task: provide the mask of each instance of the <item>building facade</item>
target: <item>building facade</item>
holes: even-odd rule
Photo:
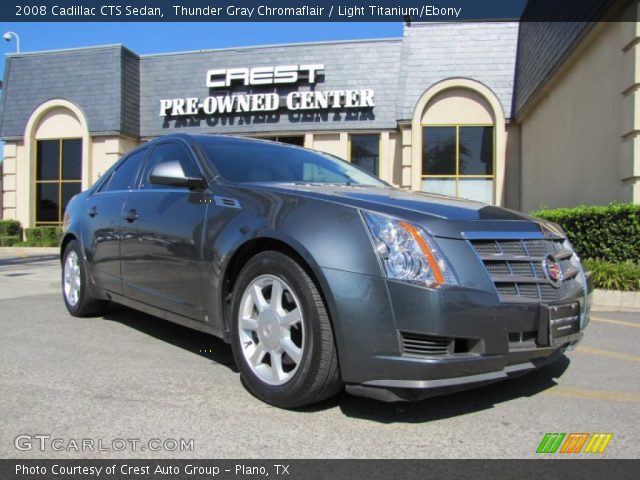
[[[0,127],[4,145],[3,217],[18,219],[25,226],[60,224],[67,201],[77,192],[90,186],[122,155],[141,143],[167,133],[184,132],[251,136],[291,143],[333,154],[357,164],[398,187],[458,196],[523,210],[615,201],[640,201],[640,164],[636,150],[640,130],[638,41],[637,2],[618,11],[623,22],[568,24],[531,24],[511,22],[413,24],[405,27],[402,39],[282,45],[140,56],[120,45],[7,55]]]

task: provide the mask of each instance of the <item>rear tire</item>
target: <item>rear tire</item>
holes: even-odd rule
[[[65,305],[70,314],[77,317],[82,317],[97,316],[105,313],[108,305],[107,301],[92,298],[89,293],[87,269],[81,249],[80,244],[75,240],[71,240],[65,249],[62,262],[62,292]]]
[[[236,282],[232,303],[233,315],[231,341],[233,351],[244,385],[254,396],[267,403],[283,408],[293,408],[319,402],[336,394],[342,389],[338,361],[331,324],[322,298],[312,279],[298,263],[288,256],[279,252],[267,251],[254,256],[243,268]]]

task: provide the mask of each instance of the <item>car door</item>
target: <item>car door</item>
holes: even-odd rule
[[[87,251],[90,256],[89,263],[93,279],[100,288],[117,293],[122,293],[120,254],[122,211],[127,197],[131,189],[136,183],[137,176],[146,154],[146,148],[133,153],[122,160],[103,182],[96,192],[87,198],[86,205],[86,234],[85,239],[89,239],[89,247]]]
[[[122,272],[124,294],[132,299],[198,320],[204,320],[202,296],[203,261],[202,254],[202,232],[206,211],[211,199],[209,190],[197,191],[188,188],[154,184],[149,177],[155,167],[163,163],[172,164],[178,161],[186,176],[203,177],[195,157],[184,142],[175,140],[159,143],[153,147],[141,175],[139,187],[128,195],[123,211]]]

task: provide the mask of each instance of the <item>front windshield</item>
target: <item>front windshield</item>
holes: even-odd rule
[[[347,162],[326,154],[286,145],[264,142],[239,140],[228,138],[200,139],[201,145],[212,165],[225,180],[235,183],[252,183],[257,182],[280,183],[311,183],[380,186],[387,186],[384,182]]]

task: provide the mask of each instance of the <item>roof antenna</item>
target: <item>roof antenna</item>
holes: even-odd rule
[[[410,27],[411,25],[411,16],[409,15],[404,15],[403,18],[404,22],[406,27]]]

